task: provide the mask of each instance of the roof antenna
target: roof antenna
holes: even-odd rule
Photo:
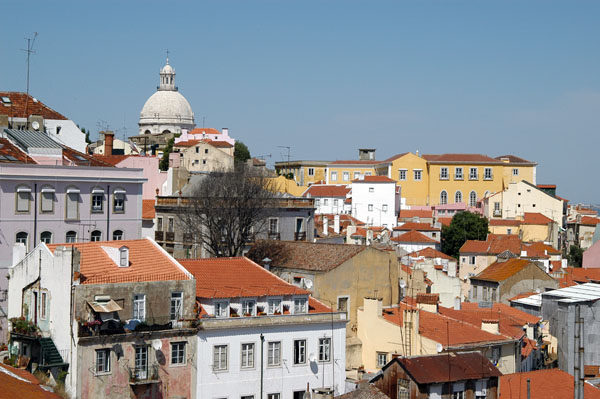
[[[33,51],[33,48],[35,40],[38,34],[37,32],[34,32],[34,36],[33,39],[29,38],[26,38],[28,44],[27,45],[27,49],[21,49],[21,50],[26,52],[27,54],[27,72],[26,89],[27,97],[26,95],[25,113],[24,117],[28,117],[27,112],[29,93],[30,71],[30,58],[31,54],[35,54],[35,51]]]

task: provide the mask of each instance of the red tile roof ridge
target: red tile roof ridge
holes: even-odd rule
[[[391,179],[386,176],[365,176],[361,179],[356,179],[352,180],[352,183],[396,183],[396,181]]]
[[[410,153],[408,152],[403,152],[405,153],[400,153],[390,157],[384,160],[383,162],[391,162],[408,154]]]
[[[431,243],[437,243],[437,241],[430,238],[419,232],[415,230],[411,230],[401,235],[396,237],[392,237],[391,240],[395,242],[410,242]]]
[[[31,95],[28,96],[27,93],[19,92],[8,92],[0,91],[0,97],[8,97],[11,101],[11,105],[5,108],[10,108],[9,117],[27,117],[31,115],[41,115],[44,119],[57,120],[68,120],[68,118]],[[25,115],[25,103],[27,103],[27,113],[30,115]],[[12,112],[14,108],[15,112]]]
[[[444,253],[433,248],[424,248],[424,249],[412,252],[408,254],[408,256],[415,255],[415,256],[431,258],[439,258],[456,261],[456,259]]]

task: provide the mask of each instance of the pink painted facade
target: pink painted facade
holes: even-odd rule
[[[229,136],[228,132],[228,128],[223,128],[220,133],[217,129],[211,128],[196,128],[191,131],[183,130],[183,133],[179,137],[175,138],[175,144],[182,142],[193,140],[199,140],[208,139],[214,141],[223,141],[235,146],[235,139]]]
[[[600,268],[600,241],[597,241],[589,248],[583,253],[583,257],[582,268]]]
[[[159,166],[160,158],[153,156],[130,156],[119,162],[116,166],[120,168],[126,168],[143,169],[143,176],[146,180],[143,185],[143,192],[142,196],[145,201],[149,199],[154,200],[156,196],[156,190],[162,190],[163,185],[167,179],[167,172],[160,171]]]

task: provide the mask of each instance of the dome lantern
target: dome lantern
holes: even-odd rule
[[[160,74],[160,85],[158,89],[161,90],[177,91],[177,87],[175,85],[175,71],[169,63],[169,59],[167,55],[166,63],[165,66],[161,69]]]

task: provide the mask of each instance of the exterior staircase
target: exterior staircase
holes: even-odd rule
[[[69,365],[62,358],[53,341],[51,338],[40,338],[39,340],[41,347],[42,357],[42,361],[39,367],[44,368],[61,367]]]

